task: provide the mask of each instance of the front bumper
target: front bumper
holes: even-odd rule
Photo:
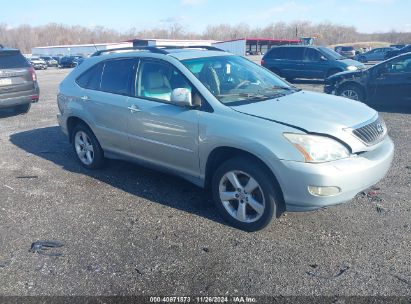
[[[282,189],[287,211],[307,211],[338,204],[351,200],[355,195],[380,181],[386,174],[390,167],[394,153],[394,144],[388,136],[385,140],[379,144],[375,150],[363,153],[353,157],[336,161],[316,164],[291,161],[278,161],[278,166],[275,171],[279,182]],[[341,189],[340,193],[334,196],[316,196],[309,193],[308,186],[333,187],[337,187]]]

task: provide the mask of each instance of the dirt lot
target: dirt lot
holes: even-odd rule
[[[112,295],[116,294],[175,295],[363,295],[411,295],[411,180],[411,113],[382,112],[396,146],[395,160],[387,177],[368,196],[360,194],[351,202],[334,207],[307,213],[287,213],[262,232],[246,233],[227,226],[213,207],[208,193],[178,178],[117,161],[111,161],[105,170],[88,171],[79,166],[68,143],[56,124],[56,92],[58,84],[69,71],[51,69],[37,72],[41,88],[41,99],[28,114],[15,116],[12,112],[0,111],[0,295]],[[37,240],[53,240],[63,243],[63,247],[46,251],[50,256],[29,252],[31,244]],[[322,83],[298,82],[297,86],[313,90],[322,91]]]

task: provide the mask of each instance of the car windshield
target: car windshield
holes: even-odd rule
[[[338,53],[326,47],[320,47],[321,52],[329,59],[340,60],[346,58],[344,57]]]
[[[341,50],[344,51],[353,51],[354,50],[353,47],[342,47]]]
[[[230,105],[261,101],[278,97],[295,92],[297,88],[291,86],[286,82],[264,68],[242,57],[230,55],[226,56],[222,56],[210,57],[182,60],[182,62],[221,103]]]

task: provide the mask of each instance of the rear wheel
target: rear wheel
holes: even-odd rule
[[[31,103],[26,104],[20,105],[14,107],[14,111],[17,113],[21,114],[25,114],[28,113],[31,107]]]
[[[78,160],[83,167],[90,169],[97,169],[103,167],[105,162],[104,153],[97,139],[91,130],[85,124],[79,124],[74,127],[72,134],[72,142],[73,148]]]
[[[279,216],[282,210],[280,190],[272,176],[265,167],[251,158],[235,158],[227,161],[220,166],[216,171],[213,177],[212,186],[213,196],[216,206],[226,221],[227,221],[235,227],[247,231],[254,231],[259,230],[265,227],[271,222],[273,215]]]
[[[364,99],[364,95],[363,91],[359,86],[351,84],[346,84],[348,85],[344,85],[339,89],[338,94],[340,96],[354,100],[361,101],[365,100]]]

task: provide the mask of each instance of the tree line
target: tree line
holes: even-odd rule
[[[234,25],[226,24],[210,25],[201,33],[189,32],[183,25],[176,23],[164,27],[145,29],[131,28],[127,31],[121,32],[101,26],[90,28],[82,26],[72,26],[54,23],[41,26],[22,25],[17,27],[10,27],[6,24],[0,24],[0,43],[6,46],[18,48],[25,53],[30,53],[33,47],[42,46],[97,43],[126,41],[135,38],[191,39],[227,40],[248,37],[255,37],[281,39],[293,39],[303,36],[317,36],[316,44],[329,45],[367,41],[376,41],[392,43],[411,43],[411,32],[400,32],[394,31],[368,34],[359,32],[355,27],[338,25],[330,22],[314,23],[307,21],[296,21],[291,23],[279,22],[271,23],[264,27],[253,27],[244,23]]]

